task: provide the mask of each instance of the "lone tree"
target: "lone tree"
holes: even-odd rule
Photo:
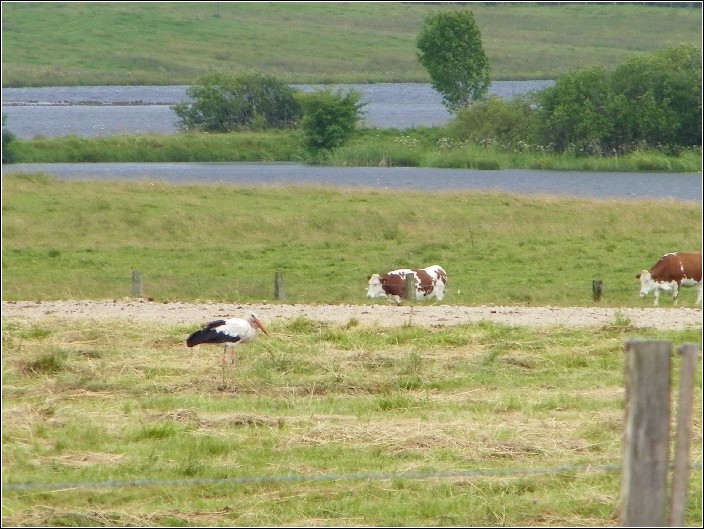
[[[427,16],[417,40],[418,60],[429,72],[433,87],[441,94],[444,106],[453,113],[469,105],[472,101],[481,99],[487,94],[490,84],[490,72],[489,63],[482,46],[481,36],[472,12],[467,10],[461,11],[445,11]]]

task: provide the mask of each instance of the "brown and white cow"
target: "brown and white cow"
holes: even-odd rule
[[[677,304],[680,287],[691,287],[696,286],[698,290],[697,298],[695,304],[701,306],[702,302],[702,252],[674,252],[663,255],[653,267],[635,275],[641,282],[640,297],[644,297],[653,290],[654,294],[654,305],[659,305],[659,291],[672,291],[674,304]]]
[[[399,305],[406,296],[406,277],[411,274],[415,275],[415,299],[419,301],[433,296],[439,301],[443,300],[445,287],[447,282],[447,275],[444,269],[438,265],[434,265],[421,269],[399,269],[383,274],[372,274],[368,278],[367,298],[386,297],[393,300]]]

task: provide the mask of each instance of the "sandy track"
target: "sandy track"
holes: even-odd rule
[[[392,304],[354,305],[247,304],[207,303],[164,303],[130,299],[97,301],[88,300],[48,301],[38,302],[32,301],[2,302],[2,318],[37,319],[48,317],[71,319],[120,319],[178,324],[201,324],[217,318],[241,316],[248,310],[254,310],[263,322],[270,324],[279,319],[287,320],[301,316],[313,320],[334,323],[346,323],[355,318],[361,325],[400,326],[406,324],[425,326],[447,326],[470,322],[487,321],[509,325],[582,327],[601,326],[626,320],[635,327],[648,327],[663,330],[702,329],[702,310],[695,308],[656,307],[648,308],[557,307],[467,306],[433,305],[413,306],[396,306]]]

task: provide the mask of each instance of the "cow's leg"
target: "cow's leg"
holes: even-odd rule
[[[673,305],[677,306],[678,305],[679,287],[679,286],[676,282],[673,286]]]
[[[702,305],[702,283],[700,282],[697,286],[697,298],[695,304],[696,305],[701,307]]]
[[[654,306],[658,306],[659,304],[659,298],[660,290],[656,285],[656,287],[653,292],[654,296]]]
[[[435,291],[436,297],[438,301],[442,301],[444,297],[444,291],[445,285],[440,281],[439,280],[435,287]]]

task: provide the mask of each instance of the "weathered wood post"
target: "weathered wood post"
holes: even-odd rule
[[[405,293],[404,297],[408,300],[415,301],[416,297],[415,298],[416,284],[416,278],[415,274],[407,274],[405,277]]]
[[[603,290],[603,281],[601,280],[593,280],[592,282],[593,296],[593,300],[596,302],[600,301],[601,299],[602,294]]]
[[[132,297],[143,297],[143,291],[141,275],[140,271],[132,270]]]
[[[286,298],[284,290],[283,279],[282,272],[278,271],[275,273],[274,296],[276,300],[285,300]]]
[[[697,344],[684,344],[677,350],[681,357],[679,398],[678,400],[677,429],[672,482],[670,521],[670,527],[684,527],[686,502],[689,477],[689,466],[691,423],[691,417],[693,398],[694,376],[696,372],[699,350]]]
[[[621,481],[621,526],[662,527],[665,522],[666,494],[670,416],[670,397],[671,343],[666,341],[631,339],[626,342],[626,382],[625,427],[623,442],[623,463]]]

